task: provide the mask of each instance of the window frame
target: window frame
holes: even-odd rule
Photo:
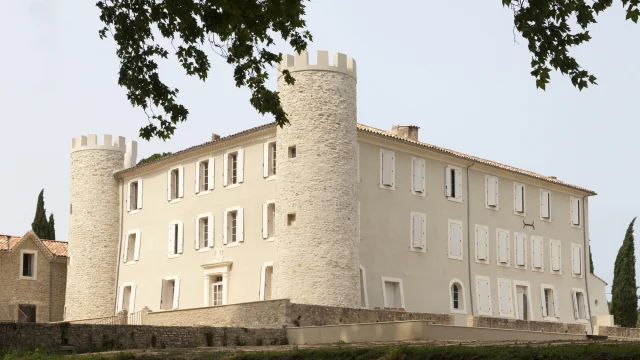
[[[119,288],[118,299],[116,310],[117,313],[124,310],[124,294],[125,288],[130,287],[130,295],[128,307],[127,312],[130,314],[135,312],[135,303],[136,285],[132,282],[127,282],[122,284]]]
[[[416,196],[426,197],[427,193],[426,184],[426,159],[418,157],[411,156],[411,193]],[[421,184],[417,184],[422,186],[422,191],[415,190],[416,188],[415,177],[415,173],[416,163],[420,164],[421,162],[422,168],[422,175]]]
[[[225,152],[223,160],[223,185],[225,189],[231,189],[240,186],[244,181],[244,148],[238,147],[229,150]],[[234,166],[233,168],[234,163],[231,158],[231,157],[235,155],[235,178],[236,182],[234,183],[231,181],[234,179],[233,174]]]
[[[540,212],[539,217],[541,221],[550,222],[552,222],[552,198],[551,194],[552,194],[550,190],[541,188],[540,191]],[[547,194],[548,198],[547,203],[548,201],[548,208],[549,216],[550,217],[546,218],[543,216],[543,204],[542,200],[544,196],[545,192]]]
[[[531,270],[534,271],[539,272],[543,272],[545,271],[544,264],[544,253],[545,255],[544,248],[544,239],[542,236],[532,235],[530,236],[531,244]],[[540,242],[540,259],[541,267],[536,269],[535,264],[535,256],[534,249],[535,245],[534,242],[539,240]]]
[[[451,259],[463,261],[464,257],[464,226],[462,221],[452,219],[448,219],[447,227],[448,235],[448,239],[447,243],[448,247],[448,258]],[[460,225],[460,255],[452,255],[452,250],[451,225],[452,223]]]
[[[570,212],[570,216],[569,220],[571,226],[575,228],[582,228],[582,225],[584,221],[584,208],[583,199],[579,197],[574,196],[570,196],[569,200]],[[577,224],[573,222],[573,216],[574,210],[573,205],[574,201],[577,201],[578,220]]]
[[[38,252],[37,250],[21,249],[20,252],[20,256],[19,279],[21,280],[37,280],[37,274]],[[32,255],[31,260],[32,264],[31,268],[32,276],[25,276],[23,271],[24,269],[24,254]]]
[[[228,276],[229,272],[229,268],[233,263],[229,261],[225,261],[227,262],[222,262],[213,264],[203,265],[202,266],[204,270],[204,287],[203,306],[206,307],[213,306],[209,303],[211,303],[211,287],[213,283],[212,278],[216,276],[222,276],[223,293],[222,294],[222,306],[228,304],[228,297],[229,281]]]
[[[387,303],[386,288],[386,286],[385,286],[387,282],[394,283],[398,284],[400,296],[400,300],[401,308],[406,310],[405,305],[405,300],[404,296],[403,283],[401,278],[398,278],[382,276],[381,278],[382,284],[383,300],[384,308],[390,308]]]
[[[522,232],[514,232],[514,239],[513,237],[514,245],[514,268],[526,270],[528,265],[528,246],[527,248],[528,241],[527,234]],[[518,261],[518,237],[519,235],[524,237],[523,244],[524,247],[523,252],[523,256],[524,264],[519,266]]]
[[[562,259],[562,243],[561,241],[556,239],[550,238],[549,241],[549,257],[550,261],[549,268],[550,273],[557,275],[562,275],[563,271]],[[553,267],[553,248],[554,244],[560,244],[558,258],[559,256],[559,270],[554,270]]]
[[[450,312],[454,314],[467,314],[466,297],[466,291],[462,281],[454,277],[449,283],[448,291],[450,299],[449,300],[450,308]],[[462,308],[459,307],[458,309],[454,308],[453,287],[454,284],[457,284],[459,288],[458,293],[458,305],[462,304]]]
[[[494,211],[498,211],[500,210],[499,201],[499,177],[494,175],[486,174],[485,175],[485,208]],[[489,183],[493,178],[495,181],[495,190],[496,188],[495,197],[495,201],[496,205],[495,206],[489,205]]]
[[[174,237],[174,242],[172,250],[177,250],[177,252],[172,251],[168,253],[168,258],[174,258],[178,257],[182,255],[184,251],[184,226],[183,222],[179,220],[174,221],[170,222],[170,232],[174,232],[169,234],[170,238],[173,235],[177,235],[177,237]],[[173,226],[177,226],[178,228],[176,231]]]
[[[127,213],[131,215],[138,213],[142,210],[142,198],[143,194],[142,189],[142,178],[137,178],[137,179],[129,181],[127,187],[127,200],[126,198]],[[131,189],[133,184],[136,184],[136,206],[134,209],[132,206],[132,193]]]
[[[496,228],[496,265],[504,267],[511,267],[511,257],[510,259],[511,251],[510,247],[511,237],[511,232],[506,229]],[[501,262],[500,259],[500,233],[506,233],[507,238],[505,243],[507,247],[506,252],[506,258],[507,256],[506,262]]]
[[[215,218],[212,212],[208,212],[197,215],[195,220],[194,237],[194,247],[197,252],[206,252],[210,251],[215,245]],[[206,219],[207,233],[207,237],[200,242],[201,239],[200,234],[201,224],[200,224],[203,219]]]
[[[275,240],[276,236],[275,230],[276,230],[275,224],[276,216],[275,199],[271,199],[266,201],[262,206],[262,240],[271,242]]]
[[[226,247],[231,247],[240,246],[244,241],[244,212],[241,206],[226,208],[224,212],[223,225],[223,245]],[[234,236],[229,231],[233,225],[229,223],[231,213],[235,213],[236,215],[235,221],[236,220],[235,228],[236,232],[236,240],[232,242],[230,236]]]
[[[445,182],[444,186],[445,192],[445,197],[449,200],[455,202],[462,203],[462,195],[464,187],[462,173],[462,168],[458,166],[454,165],[447,165],[445,168]],[[451,176],[452,174],[452,170],[455,176]],[[448,191],[449,187],[451,187],[451,191]],[[450,179],[449,184],[447,179]],[[457,178],[459,174],[460,179]],[[449,174],[449,177],[446,175]]]
[[[271,140],[264,143],[263,148],[263,178],[266,180],[275,180],[277,175],[277,145],[276,140]]]
[[[215,189],[215,157],[211,157],[207,158],[202,158],[196,161],[194,165],[195,170],[194,181],[194,192],[197,196],[201,196],[209,194]],[[204,163],[206,163],[206,169],[202,168]]]
[[[17,319],[16,323],[37,323],[38,307],[36,304],[17,304]],[[33,321],[28,321],[30,320],[31,310],[29,310],[29,313],[24,313],[21,308],[22,307],[28,307],[29,309],[33,309]],[[25,314],[25,321],[21,321],[21,317],[20,315],[21,313]]]
[[[527,192],[526,188],[526,184],[514,181],[513,184],[513,213],[518,216],[524,217],[527,216],[527,203],[526,196]],[[521,196],[522,194],[522,212],[517,211],[517,195],[518,186],[522,186]]]
[[[490,264],[490,238],[489,227],[484,225],[475,224],[475,254],[474,258],[477,263],[486,264]],[[479,232],[484,230],[485,236],[485,244],[486,252],[485,250],[486,258],[484,259],[479,259],[478,256],[479,251],[478,250],[480,245],[479,242]]]
[[[574,310],[574,318],[576,322],[583,323],[588,323],[590,318],[590,310],[589,305],[587,299],[585,290],[581,288],[572,288],[572,306]],[[582,308],[584,312],[585,317],[583,318],[576,317],[577,313],[579,316],[579,305],[577,293],[582,293]],[[578,309],[575,309],[577,305]]]
[[[184,166],[180,165],[179,166],[171,167],[168,171],[168,202],[171,204],[181,201],[184,196]],[[175,179],[175,187],[172,185]],[[174,179],[174,174],[175,172],[177,175]]]
[[[135,230],[128,231],[125,236],[124,242],[123,257],[123,261],[122,259],[124,265],[133,265],[139,261],[141,242],[141,233],[139,229],[133,229]],[[133,248],[134,253],[131,260],[129,260],[129,248],[130,244],[129,243],[133,234],[135,242]]]
[[[554,286],[549,284],[540,284],[541,294],[541,301],[545,307],[541,307],[541,316],[542,320],[547,321],[559,321],[560,314],[559,309],[558,298],[556,290]],[[553,296],[553,300],[554,310],[553,316],[549,316],[549,311],[547,301],[546,290],[551,290]],[[544,309],[546,309],[546,314],[544,313]]]
[[[529,281],[513,280],[512,283],[512,287],[514,303],[514,317],[517,321],[519,318],[519,313],[517,297],[517,288],[518,286],[527,288],[526,289],[528,303],[527,304],[528,313],[528,317],[527,321],[535,321],[533,307],[533,303],[531,295],[531,286]]]
[[[259,301],[265,301],[266,287],[266,273],[268,268],[272,268],[272,275],[273,273],[273,269],[274,263],[271,261],[267,262],[264,262],[262,267],[261,268],[260,288],[259,291]],[[273,292],[273,281],[274,279],[272,277],[271,282],[271,289]],[[274,298],[270,299],[268,300],[274,300],[272,299]]]
[[[380,188],[388,190],[396,190],[396,174],[395,170],[396,160],[396,156],[395,151],[382,148],[380,148],[379,173],[380,177],[379,178],[379,184]],[[384,162],[385,154],[392,157],[391,162],[391,172],[390,176],[391,184],[387,185],[384,184]]]
[[[571,243],[571,271],[572,277],[579,278],[583,278],[584,276],[584,272],[586,271],[585,266],[583,245],[575,243]],[[574,260],[575,262],[574,253],[574,249],[576,249],[576,247],[579,251],[578,258],[580,262],[580,273],[575,273],[574,268]]]
[[[513,293],[512,280],[505,278],[497,278],[496,284],[497,286],[497,292],[499,304],[498,308],[498,312],[500,317],[507,318],[515,318],[514,302]],[[501,296],[501,292],[500,285],[502,284],[508,286],[508,294],[511,298],[509,300],[510,312],[503,312],[501,301],[502,300]]]
[[[161,286],[161,303],[160,310],[167,311],[175,310],[179,309],[180,284],[180,276],[170,276],[162,279]],[[173,281],[173,288],[171,300],[171,309],[166,309],[161,306],[164,302],[164,289],[163,287],[164,281]]]

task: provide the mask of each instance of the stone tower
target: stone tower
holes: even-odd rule
[[[316,64],[310,64],[308,54],[304,52],[296,56],[286,55],[279,67],[278,88],[283,107],[291,123],[277,130],[278,170],[276,208],[276,261],[274,265],[275,287],[279,298],[289,298],[294,302],[335,306],[360,307],[358,216],[357,152],[356,62],[342,53],[335,54],[331,66],[327,51],[318,51]],[[295,85],[287,85],[281,72],[288,69],[295,79]]]
[[[121,195],[118,181],[114,176],[114,172],[135,165],[137,148],[136,142],[131,142],[125,147],[125,138],[104,135],[102,144],[98,144],[97,135],[77,136],[72,140],[70,168],[71,172],[70,193],[69,244],[69,258],[65,306],[65,320],[83,319],[110,316],[115,314],[116,274],[120,228],[120,213]]]

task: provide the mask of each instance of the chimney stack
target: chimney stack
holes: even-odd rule
[[[221,137],[220,135],[213,133],[212,132],[211,141],[213,142],[218,141]]]
[[[414,125],[392,125],[392,133],[397,136],[407,140],[418,141],[418,133],[419,127]]]

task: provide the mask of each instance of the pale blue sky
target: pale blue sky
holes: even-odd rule
[[[590,199],[590,228],[596,273],[610,283],[616,254],[629,221],[638,214],[636,185],[640,182],[637,156],[640,152],[638,116],[640,72],[640,27],[625,20],[619,2],[602,16],[592,30],[593,41],[574,52],[581,63],[598,77],[599,86],[580,92],[571,86],[569,79],[554,73],[547,92],[536,90],[529,70],[530,56],[523,41],[514,45],[512,13],[501,6],[501,1],[394,1],[391,6],[388,2],[328,0],[309,3],[306,19],[315,39],[309,50],[342,51],[358,61],[358,121],[387,130],[394,124],[415,124],[421,126],[420,140],[562,179],[594,190],[600,194]],[[0,205],[0,233],[19,235],[31,228],[38,192],[44,187],[47,210],[55,213],[58,239],[66,239],[68,230],[70,138],[81,134],[108,133],[134,139],[147,119],[141,110],[132,108],[117,81],[118,62],[113,41],[98,39],[100,23],[94,1],[5,0],[0,6],[0,33],[3,39],[0,54],[0,140],[2,144],[0,184],[5,193]],[[162,66],[162,76],[171,85],[180,88],[180,99],[192,112],[187,123],[180,125],[173,140],[139,142],[140,158],[161,151],[174,151],[207,141],[212,132],[225,136],[272,120],[259,115],[248,103],[249,91],[234,87],[231,68],[215,57],[208,83],[186,78],[175,64]],[[281,42],[278,51],[291,52]]]

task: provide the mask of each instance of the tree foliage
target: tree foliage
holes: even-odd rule
[[[48,226],[49,224],[49,232],[48,236],[50,236],[46,239],[52,240],[56,240],[55,229],[55,225],[54,216],[52,212],[49,217]]]
[[[189,76],[195,76],[204,81],[208,75],[210,63],[204,47],[209,46],[234,67],[234,77],[237,87],[246,86],[252,91],[250,102],[261,114],[272,114],[278,124],[282,125],[288,122],[277,92],[266,89],[265,82],[268,77],[267,69],[281,60],[281,54],[270,51],[269,47],[274,44],[273,36],[279,36],[288,42],[297,52],[305,50],[312,38],[302,17],[305,13],[305,0],[101,0],[96,3],[104,26],[99,32],[101,39],[111,34],[116,43],[120,65],[118,83],[127,89],[127,96],[132,105],[142,107],[148,115],[149,124],[140,129],[140,136],[147,140],[153,137],[168,139],[173,134],[177,124],[187,119],[188,110],[176,100],[179,90],[166,85],[159,76],[157,58],[169,58],[170,50]],[[288,84],[295,80],[288,71],[282,71]],[[161,45],[158,39],[166,39],[171,48]]]
[[[172,154],[172,152],[165,152],[161,153],[156,153],[146,158],[140,160],[137,164],[138,165],[146,164],[147,163],[152,162],[161,158]]]
[[[591,250],[590,241],[589,239],[589,255],[590,269],[590,273],[594,274],[594,267],[592,254]]]
[[[634,223],[636,219],[634,218],[629,225],[622,244],[616,258],[614,268],[614,275],[612,287],[611,314],[614,315],[614,320],[616,324],[624,327],[635,327],[637,320],[637,301],[638,303],[635,270],[635,250],[633,230]]]
[[[579,89],[587,88],[591,84],[596,84],[596,77],[580,66],[576,59],[569,52],[570,48],[588,42],[591,38],[589,31],[589,26],[597,22],[596,17],[599,13],[611,7],[613,0],[516,0],[502,0],[503,5],[511,8],[514,13],[514,27],[528,43],[528,48],[533,56],[531,63],[532,73],[536,80],[536,86],[544,90],[549,82],[551,69],[559,71],[564,75],[568,75],[573,85]],[[637,23],[640,13],[639,5],[640,0],[621,0],[622,4],[626,11],[626,19]]]
[[[42,189],[38,196],[36,211],[32,225],[32,229],[39,238],[44,239],[50,239],[51,235],[52,229],[54,225],[47,220],[46,211],[44,201],[44,190]],[[55,237],[55,233],[53,236]]]

